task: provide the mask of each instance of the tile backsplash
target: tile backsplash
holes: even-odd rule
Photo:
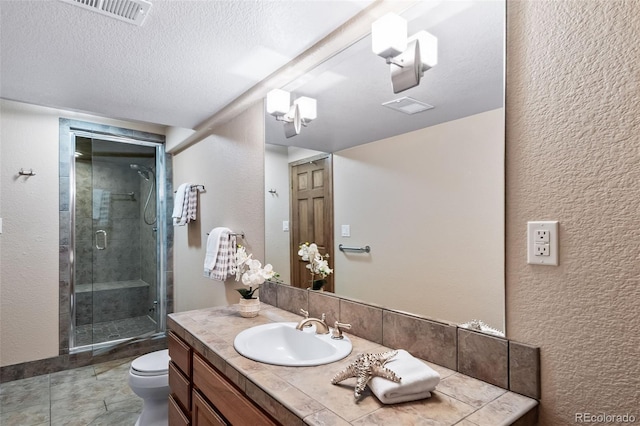
[[[311,317],[319,317],[325,312],[327,322],[331,327],[335,321],[352,324],[350,334],[393,348],[404,349],[418,357],[475,378],[532,398],[540,399],[540,381],[539,348],[498,337],[461,328],[455,324],[437,321],[411,314],[392,310],[338,296],[332,293],[318,292],[270,282],[265,282],[260,289],[260,297],[263,302],[299,315],[301,308],[308,310]]]

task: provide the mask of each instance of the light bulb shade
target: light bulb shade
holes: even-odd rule
[[[270,114],[276,116],[281,116],[287,114],[289,110],[290,106],[290,93],[286,91],[279,89],[274,89],[267,93],[266,111]]]
[[[285,137],[290,138],[299,134],[301,129],[301,119],[299,107],[298,105],[292,105],[290,110],[287,115],[287,121],[285,121],[284,126]]]
[[[294,100],[294,104],[298,106],[301,119],[308,121],[313,120],[317,118],[317,102],[315,99],[307,97],[301,97]]]
[[[426,31],[419,31],[408,39],[409,42],[416,40],[418,41],[421,65],[422,65],[422,71],[425,71],[437,65],[438,57],[438,38]]]
[[[393,13],[389,13],[372,23],[372,51],[376,54],[384,58],[395,57],[404,51],[407,46],[407,21],[403,18]]]
[[[395,57],[393,63],[390,64],[390,68],[393,91],[397,94],[403,91],[419,85],[422,74],[421,67],[420,53],[417,40],[412,40],[409,44],[407,49],[402,54]]]

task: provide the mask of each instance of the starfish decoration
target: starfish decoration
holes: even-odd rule
[[[342,371],[337,374],[330,382],[334,385],[348,378],[355,377],[357,378],[354,395],[357,400],[361,395],[369,381],[374,376],[382,377],[396,382],[400,382],[401,378],[396,375],[397,374],[383,365],[396,355],[396,350],[375,354],[368,353],[360,354],[356,357],[355,361]]]

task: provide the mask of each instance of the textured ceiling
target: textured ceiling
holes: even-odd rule
[[[0,97],[34,104],[86,112],[116,118],[190,128],[194,128],[255,84],[304,51],[369,4],[372,0],[352,1],[295,0],[277,1],[236,0],[232,1],[152,1],[153,5],[144,25],[140,27],[94,13],[84,9],[54,0],[25,1],[0,0]]]

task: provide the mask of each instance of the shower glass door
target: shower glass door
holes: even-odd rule
[[[77,348],[86,346],[101,347],[108,342],[113,343],[152,335],[163,330],[164,325],[161,320],[163,297],[158,261],[160,254],[158,228],[158,167],[162,165],[157,144],[113,139],[108,137],[76,135],[75,144],[74,296],[75,300],[73,346]]]

